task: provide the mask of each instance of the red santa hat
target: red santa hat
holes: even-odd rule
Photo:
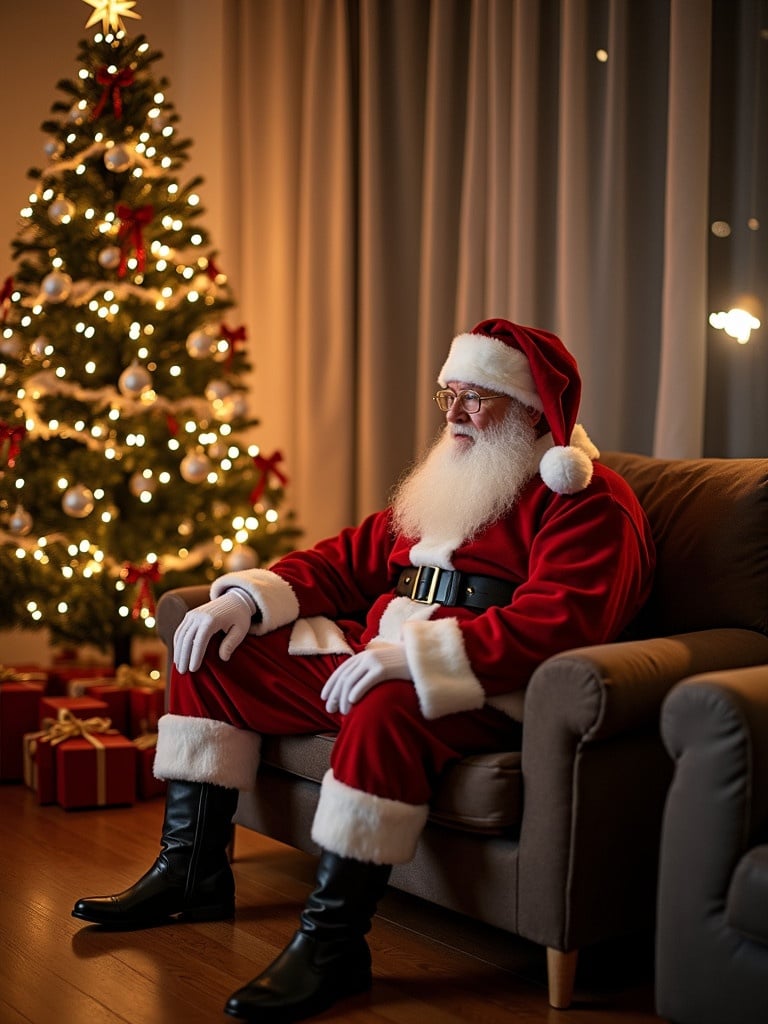
[[[556,493],[571,494],[586,488],[592,478],[592,458],[598,454],[581,427],[576,424],[581,392],[581,380],[576,361],[557,336],[542,330],[517,325],[503,319],[488,319],[454,339],[438,379],[442,388],[450,381],[463,381],[506,394],[543,413],[555,443],[547,449],[539,463],[539,472],[545,484]]]

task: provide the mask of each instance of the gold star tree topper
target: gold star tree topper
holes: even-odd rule
[[[121,17],[140,19],[141,16],[132,10],[138,0],[85,0],[83,1],[95,9],[84,27],[90,28],[100,20],[105,33],[111,30],[116,31],[120,30],[125,31],[125,26]]]

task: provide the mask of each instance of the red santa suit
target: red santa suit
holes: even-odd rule
[[[479,532],[471,541],[439,548],[395,532],[390,509],[376,514],[309,549],[284,556],[270,568],[227,573],[212,584],[212,599],[234,586],[247,591],[260,611],[260,620],[226,663],[211,643],[199,672],[172,674],[169,713],[161,720],[155,771],[160,777],[186,779],[245,789],[254,786],[261,734],[338,733],[313,824],[313,838],[323,848],[344,857],[384,864],[402,863],[412,857],[436,782],[445,767],[467,753],[501,749],[519,740],[525,686],[536,667],[552,655],[569,648],[612,641],[626,628],[648,598],[655,561],[648,523],[633,492],[619,476],[594,460],[596,449],[572,420],[560,394],[556,410],[543,403],[554,436],[541,439],[536,458],[544,455],[508,514]],[[351,655],[381,641],[404,645],[410,679],[385,681],[372,689],[345,714],[328,712],[319,694],[334,669]],[[462,603],[447,605],[397,593],[422,565],[434,583],[443,572],[463,587],[468,577],[488,577],[507,591],[502,603],[480,608]],[[460,346],[445,365],[443,379],[487,382],[508,394],[513,388],[498,385],[498,369],[464,365]],[[553,457],[559,447],[570,461],[553,485]]]

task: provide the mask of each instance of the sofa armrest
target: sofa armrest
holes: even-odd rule
[[[524,805],[518,862],[519,932],[526,937],[543,944],[566,950],[585,944],[594,937],[620,934],[651,919],[654,902],[658,843],[664,799],[671,776],[671,764],[659,734],[660,707],[668,691],[680,680],[694,673],[762,663],[768,661],[768,637],[751,630],[719,629],[659,638],[594,646],[568,651],[547,660],[533,673],[525,700],[522,758]]]
[[[173,655],[173,639],[175,632],[188,610],[206,603],[210,598],[210,587],[206,585],[194,585],[172,589],[164,593],[158,601],[156,618],[158,635],[165,645],[167,654],[167,669],[166,676],[170,681]],[[169,695],[168,689],[166,699]]]
[[[728,917],[735,871],[752,846],[765,840],[768,827],[768,663],[757,667],[707,673],[683,681],[671,691],[663,706],[661,726],[663,740],[676,765],[664,812],[660,854],[657,923],[657,1001],[664,1014],[685,1021],[768,1020],[768,993],[763,982],[768,968],[768,949],[764,943],[754,942]]]

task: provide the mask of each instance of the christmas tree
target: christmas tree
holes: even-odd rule
[[[279,451],[267,456],[243,439],[258,422],[250,413],[244,327],[226,324],[235,301],[201,221],[200,179],[179,180],[191,142],[178,136],[178,117],[167,95],[168,82],[152,74],[161,53],[153,52],[144,36],[129,37],[121,17],[137,18],[134,0],[84,0],[95,9],[87,25],[95,34],[79,44],[77,79],[60,81],[49,119],[44,122],[46,166],[28,172],[34,183],[12,244],[15,267],[0,295],[0,627],[47,628],[54,642],[89,643],[114,652],[117,663],[128,660],[131,636],[152,634],[156,597],[168,588],[210,580],[222,571],[264,564],[289,548],[298,531],[281,511],[286,480]]]

